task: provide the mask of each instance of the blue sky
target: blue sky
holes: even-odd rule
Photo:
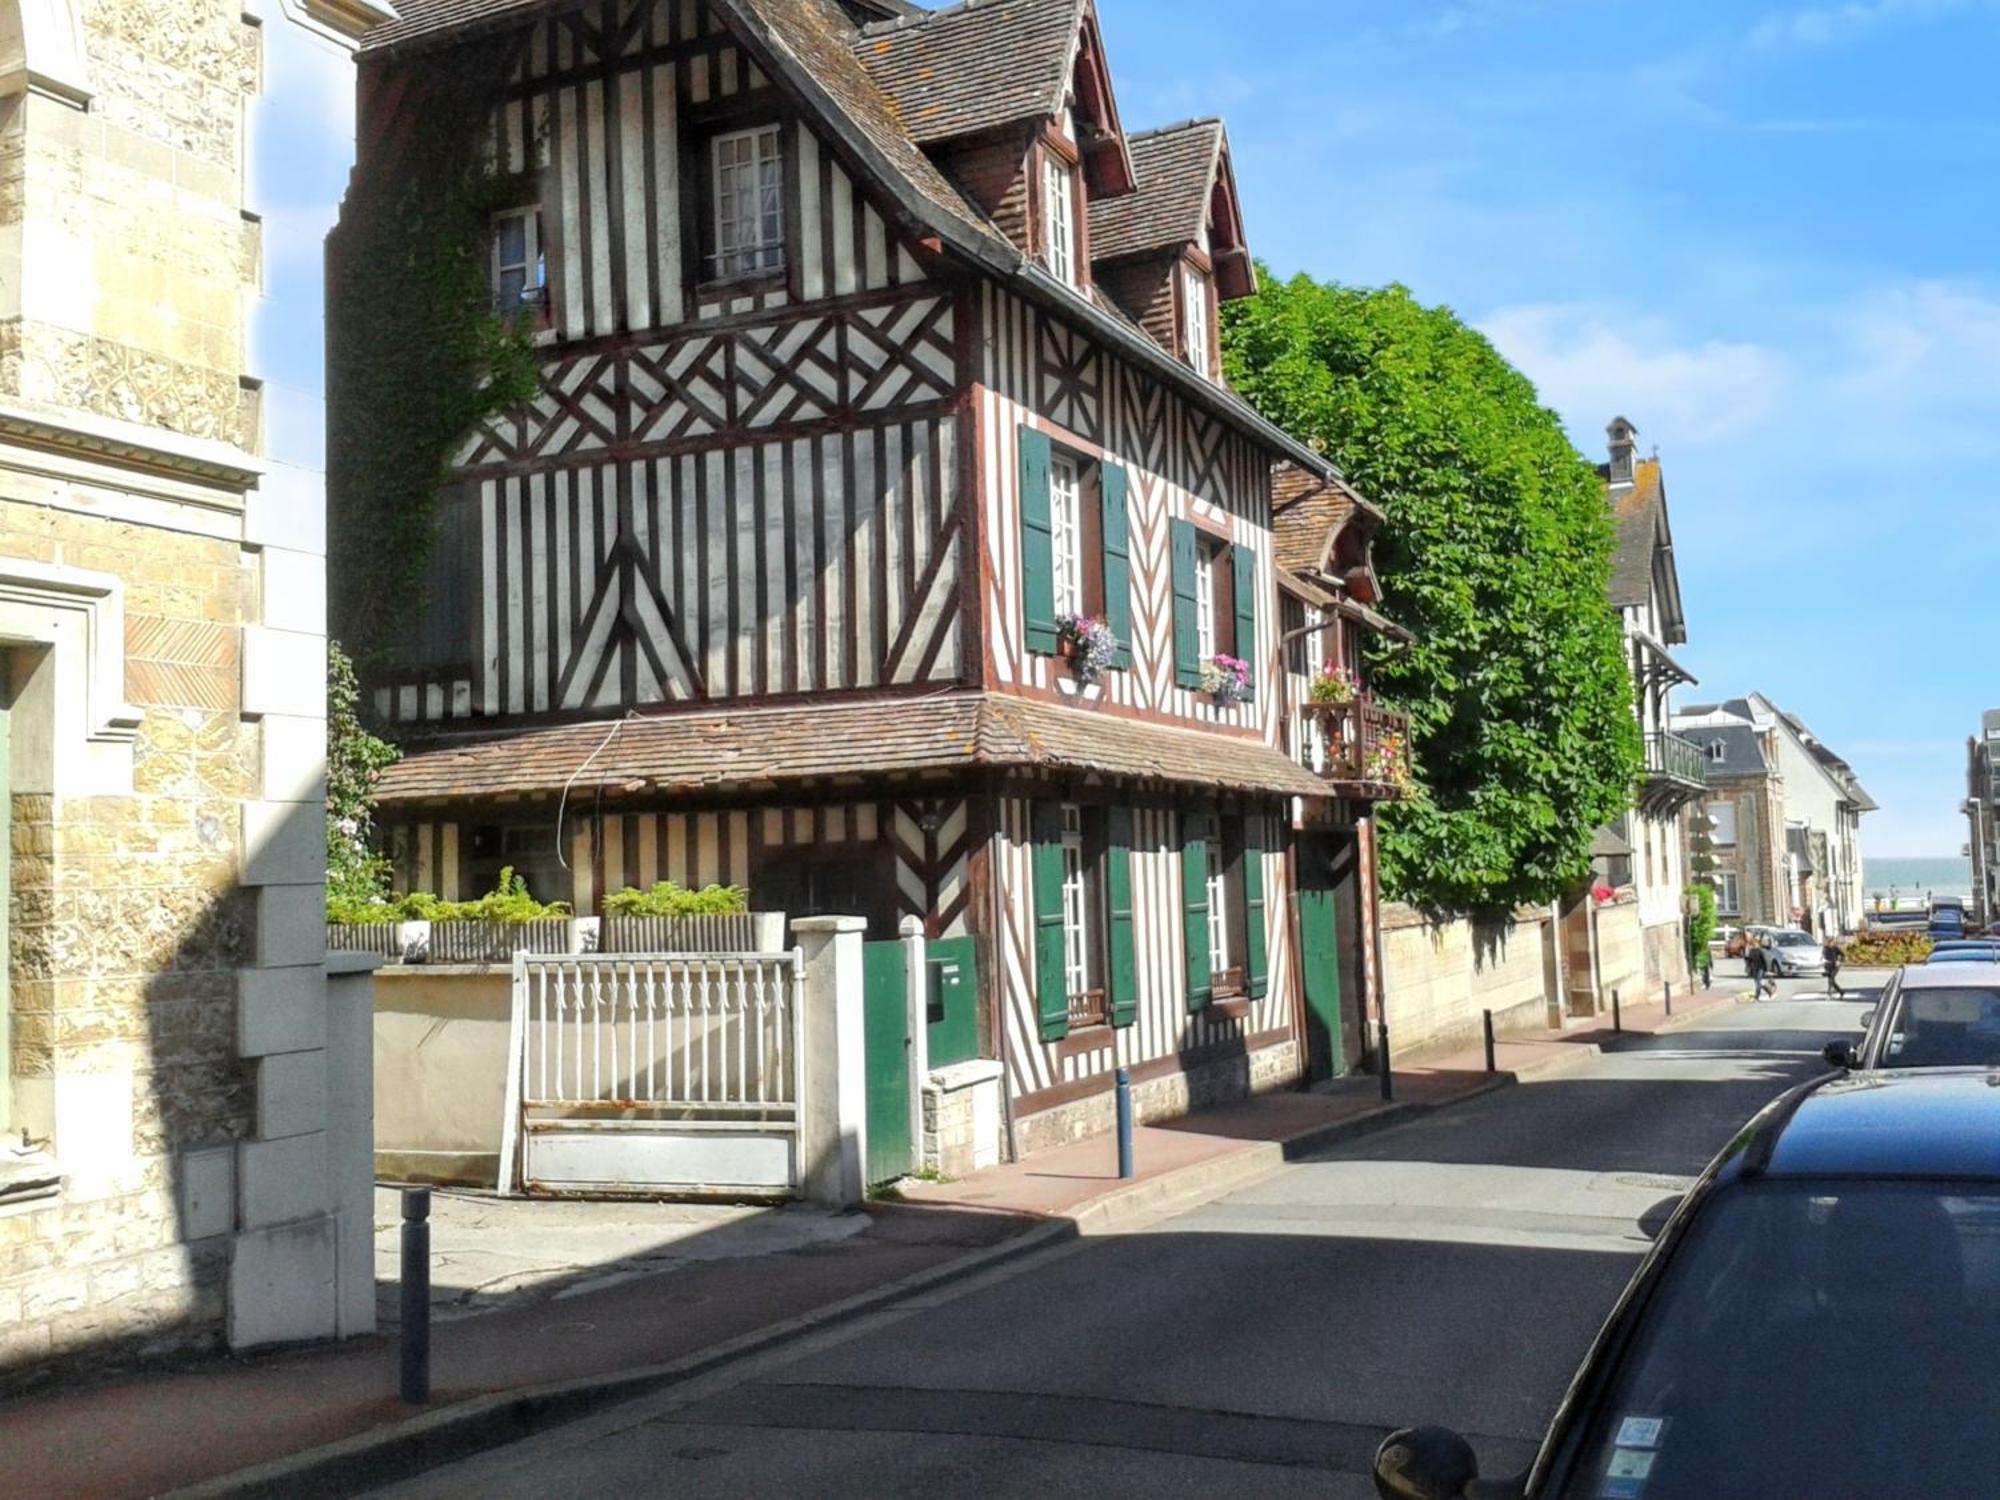
[[[1990,78],[2000,45],[1996,0],[1863,0],[1768,6],[1753,0],[1324,0],[1098,0],[1122,113],[1132,130],[1210,112],[1228,118],[1253,249],[1276,269],[1369,285],[1395,280],[1466,315],[1535,380],[1587,454],[1601,456],[1604,422],[1623,411],[1663,457],[1691,638],[1681,657],[1702,680],[1684,699],[1766,691],[1853,762],[1884,809],[1864,825],[1864,848],[1876,854],[1953,854],[1963,841],[1963,741],[2000,689],[1978,665],[1996,562],[1991,450],[2000,426],[1999,114]],[[275,27],[260,171],[274,311],[260,335],[261,363],[306,447],[319,378],[318,331],[277,311],[318,273],[315,241],[345,180],[347,101],[286,60],[297,29]]]

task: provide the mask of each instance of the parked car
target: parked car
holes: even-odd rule
[[[1822,943],[1801,928],[1775,929],[1766,945],[1773,973],[1779,976],[1794,977],[1823,974],[1825,967]]]
[[[1934,944],[1925,962],[1931,964],[1943,963],[2000,961],[2000,941],[1973,939],[1961,939]]]
[[[1989,1500],[2000,1472],[2000,1362],[1992,1358],[1991,1330],[2000,1324],[2000,1094],[1983,1068],[1827,1077],[1788,1092],[1758,1115],[1709,1167],[1666,1224],[1595,1340],[1526,1474],[1481,1484],[1474,1452],[1462,1436],[1441,1427],[1394,1431],[1376,1452],[1375,1485],[1382,1497],[1481,1496],[1488,1500],[1702,1500],[1866,1496],[1873,1500]]]
[[[1891,978],[1875,1008],[1862,1016],[1863,1035],[1859,1042],[1833,1041],[1824,1048],[1826,1059],[1837,1067],[1874,1070],[1904,1070],[1959,1066],[2000,1067],[2000,962],[1968,962],[1905,967]]]

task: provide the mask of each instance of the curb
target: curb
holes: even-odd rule
[[[475,1454],[525,1439],[612,1406],[673,1386],[801,1337],[852,1321],[954,1280],[1007,1264],[1080,1237],[1116,1233],[1176,1209],[1246,1187],[1303,1156],[1530,1081],[1572,1071],[1604,1053],[1600,1043],[1576,1043],[1568,1052],[1497,1073],[1457,1093],[1433,1101],[1393,1100],[1349,1118],[1315,1127],[1285,1140],[1246,1142],[1238,1149],[1099,1196],[1060,1218],[1050,1218],[1000,1243],[662,1364],[471,1397],[404,1420],[170,1491],[164,1500],[304,1500],[308,1497],[341,1497],[405,1480]],[[1726,998],[1684,1018],[1690,1022],[1728,1002]]]

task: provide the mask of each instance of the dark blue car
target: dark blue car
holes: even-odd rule
[[[1386,1438],[1376,1458],[1376,1490],[1391,1500],[1454,1496],[1475,1500],[1783,1500],[1838,1496],[1888,1500],[1991,1500],[2000,1486],[2000,1154],[2000,1086],[1985,1067],[1830,1076],[1789,1092],[1757,1116],[1717,1158],[1674,1213],[1600,1332],[1526,1475],[1480,1482],[1471,1446],[1446,1428],[1405,1429]]]

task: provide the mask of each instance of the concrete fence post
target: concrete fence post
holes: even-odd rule
[[[800,1102],[801,1164],[804,1193],[810,1201],[835,1209],[858,1207],[865,1197],[866,1076],[862,945],[867,922],[861,917],[821,916],[796,920],[792,927],[804,959],[804,1034],[802,1063],[806,1088]]]
[[[907,1013],[908,1104],[912,1162],[911,1171],[921,1170],[930,1156],[926,1148],[922,1090],[928,1077],[928,989],[927,944],[922,918],[907,914],[898,926],[904,949]]]

